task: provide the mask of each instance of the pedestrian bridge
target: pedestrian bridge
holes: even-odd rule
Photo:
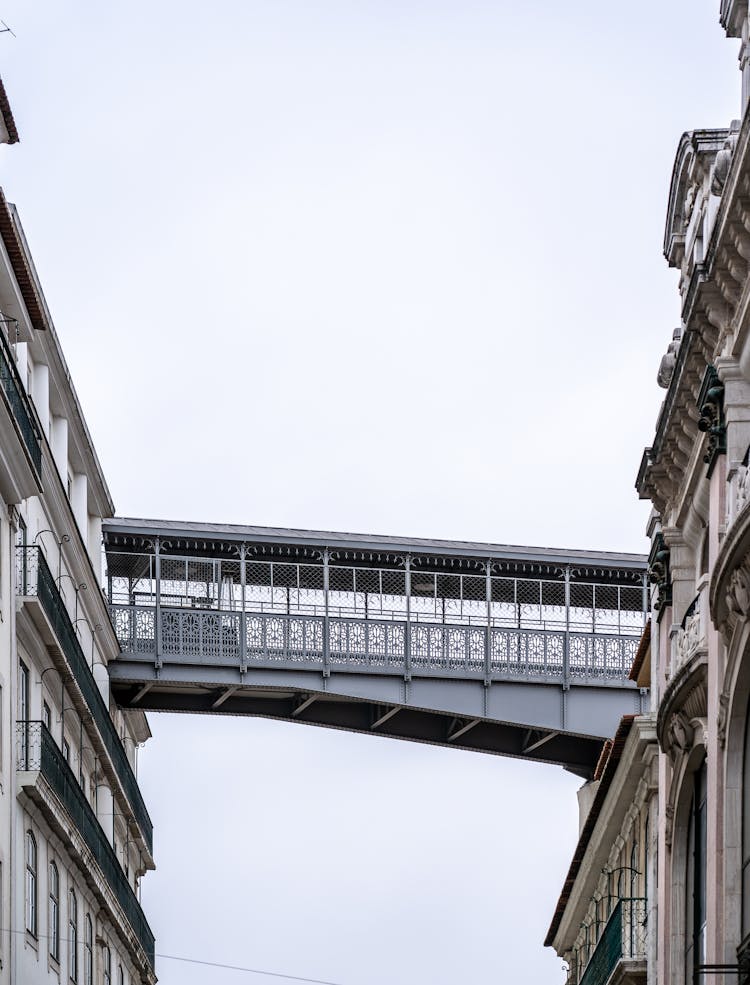
[[[439,744],[560,764],[585,777],[591,774],[605,739],[613,735],[622,715],[640,713],[644,696],[628,677],[643,629],[647,604],[646,560],[640,556],[242,526],[115,518],[105,521],[106,581],[111,617],[123,653],[108,666],[114,695],[122,706],[154,710],[255,715]]]

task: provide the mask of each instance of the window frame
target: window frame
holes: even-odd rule
[[[60,957],[60,881],[59,870],[54,860],[50,860],[48,868],[48,896],[49,912],[48,916],[49,922],[49,955],[55,962],[59,963]]]
[[[84,965],[83,969],[84,979],[84,985],[93,985],[93,926],[90,914],[86,913],[84,923]]]
[[[74,983],[78,983],[78,907],[75,889],[71,887],[68,896],[68,932],[69,930],[68,942],[69,980]]]
[[[112,978],[111,971],[112,965],[111,950],[108,944],[103,944],[102,949],[102,977],[103,985],[112,985]]]
[[[25,841],[25,929],[33,938],[38,939],[38,846],[37,841],[31,829],[27,829]]]

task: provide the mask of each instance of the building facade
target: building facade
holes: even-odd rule
[[[16,209],[0,195],[0,985],[34,985],[54,982],[107,985],[155,982],[153,936],[139,903],[140,879],[153,866],[151,822],[135,778],[137,747],[150,736],[143,712],[119,710],[111,700],[107,664],[119,651],[101,589],[101,520],[113,514],[112,502],[37,277]],[[0,142],[12,143],[19,138],[4,89],[0,93]]]
[[[647,659],[635,670],[650,677],[651,713],[624,724],[597,779],[582,791],[582,836],[547,939],[567,962],[571,984],[597,985],[617,981],[720,985],[750,981],[750,115],[750,30],[747,0],[722,0],[719,18],[728,36],[739,41],[741,78],[741,118],[722,128],[684,133],[678,147],[668,200],[664,250],[669,265],[678,271],[681,315],[657,374],[665,393],[653,440],[644,454],[637,480],[639,495],[652,503],[650,570],[653,587],[651,632]],[[632,881],[619,885],[612,901],[605,876],[625,860]]]

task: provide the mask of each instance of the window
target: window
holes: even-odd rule
[[[93,928],[91,918],[88,913],[85,918],[84,933],[84,985],[93,985]]]
[[[60,950],[59,943],[60,931],[59,908],[59,871],[54,861],[49,863],[49,953],[54,960],[59,962]]]
[[[70,763],[70,746],[67,740],[63,737],[62,746],[62,752],[63,756],[68,764]]]
[[[19,664],[19,681],[18,704],[18,717],[20,721],[26,722],[29,718],[29,705],[30,683],[28,667],[21,661]]]
[[[104,945],[102,954],[103,962],[103,985],[111,985],[111,953],[110,948],[106,945]]]
[[[51,712],[48,704],[45,700],[43,703],[43,712],[42,716],[43,722],[47,729],[49,730],[51,726]]]
[[[26,835],[26,895],[25,904],[26,930],[36,938],[37,934],[37,844],[33,833],[29,830]]]
[[[68,939],[68,953],[69,975],[70,981],[76,983],[78,980],[78,933],[77,910],[77,898],[74,890],[72,888],[69,893],[68,914],[69,918]]]
[[[685,922],[686,932],[685,938],[686,948],[686,980],[693,981],[696,966],[705,963],[706,942],[706,760],[694,774],[693,791],[688,828],[686,863],[686,918]]]
[[[635,899],[638,895],[638,877],[639,873],[638,868],[638,842],[634,838],[630,856],[630,898]]]
[[[118,967],[117,985],[124,985],[124,973],[123,968],[121,963]]]

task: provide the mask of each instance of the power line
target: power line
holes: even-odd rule
[[[342,984],[326,980],[313,979],[308,977],[291,975],[275,972],[202,960],[165,954],[155,954],[159,959],[171,960],[229,970],[239,971],[252,974],[284,979],[288,981],[293,981],[305,983],[309,985],[340,985]]]
[[[250,974],[259,975],[291,981],[305,983],[309,985],[343,985],[329,980],[314,979],[309,977],[283,974],[283,973],[198,959],[186,957],[156,953],[155,957],[164,960],[169,960],[227,970],[231,970]],[[25,935],[26,931],[0,927],[0,933],[9,933],[21,935]],[[40,939],[50,939],[50,935],[40,934],[36,936]],[[60,940],[68,940],[63,935]]]

